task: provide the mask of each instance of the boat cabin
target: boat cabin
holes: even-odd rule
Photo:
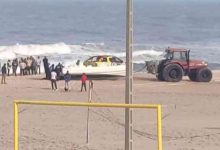
[[[109,55],[97,55],[99,56],[95,56],[91,57],[85,61],[84,60],[84,65],[87,66],[91,65],[92,66],[98,66],[105,65],[110,66],[115,65],[119,65],[123,63],[123,61],[117,57]]]

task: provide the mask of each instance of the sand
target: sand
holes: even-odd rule
[[[220,71],[213,71],[213,81],[209,83],[199,83],[189,81],[187,77],[181,82],[175,83],[160,82],[156,80],[154,76],[143,73],[135,74],[134,83],[134,98],[133,103],[158,104],[162,104],[163,118],[162,122],[163,128],[163,150],[220,150],[220,90]],[[77,107],[41,106],[33,106],[23,105],[19,107],[19,146],[20,150],[117,150],[124,150],[124,109],[115,108],[90,108],[89,133],[89,143],[86,145],[86,126],[87,108]],[[88,102],[88,92],[80,92],[80,80],[75,80],[71,81],[71,92],[64,92],[64,81],[58,81],[58,91],[51,91],[50,82],[46,80],[42,80],[42,74],[37,76],[13,77],[8,77],[6,85],[0,85],[0,150],[13,150],[13,102],[15,99],[36,100],[67,101]],[[156,131],[156,114],[154,110],[144,110],[134,109],[134,113],[133,120],[134,124],[133,139],[133,150],[157,150]],[[120,103],[124,103],[125,87],[124,77],[116,80],[94,80],[93,102]]]

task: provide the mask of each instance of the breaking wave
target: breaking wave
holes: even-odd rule
[[[63,43],[56,43],[54,44],[47,44],[43,45],[37,44],[32,44],[24,45],[20,44],[5,46],[0,46],[0,62],[5,62],[9,59],[19,58],[23,57],[32,56],[36,57],[37,56],[43,57],[46,56],[48,57],[50,62],[55,64],[59,62],[64,63],[70,63],[77,60],[84,60],[92,56],[99,55],[113,55],[118,57],[125,61],[126,55],[125,49],[119,48],[106,47],[104,43],[84,43],[76,45],[70,45]],[[156,47],[152,47],[148,45],[135,45],[133,52],[133,63],[137,65],[139,64],[141,65],[145,64],[145,61],[153,60],[162,58],[164,49],[167,46]],[[189,45],[194,50],[190,52],[192,58],[200,59],[208,61],[211,68],[215,69],[219,69],[220,67],[219,61],[212,56],[217,56],[218,52],[219,51],[215,50],[219,48],[216,45],[212,44],[212,47],[200,47],[196,45]],[[184,45],[179,45],[176,47],[184,47]],[[200,48],[200,51],[196,50]]]
[[[106,49],[104,43],[85,43],[78,45],[68,45],[64,43],[55,43],[57,44],[37,45],[24,45],[18,44],[10,46],[0,46],[0,59],[3,60],[11,59],[30,56],[45,56],[49,57],[53,61],[62,61],[62,62],[74,60],[79,59],[85,59],[91,56],[98,55],[113,55],[119,57],[124,60],[125,60],[126,54],[125,50],[121,49]],[[133,55],[133,61],[136,63],[144,63],[146,60],[153,59],[157,58],[162,55],[163,51],[157,51],[153,49],[140,49],[138,50],[134,50]]]

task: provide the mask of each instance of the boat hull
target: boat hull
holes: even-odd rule
[[[82,75],[80,74],[84,73],[88,75],[99,76],[125,76],[125,65],[119,65],[115,66],[105,66],[95,67],[89,66],[85,67],[87,66],[82,66],[64,67],[63,69],[63,73],[66,73],[68,70],[71,75]]]

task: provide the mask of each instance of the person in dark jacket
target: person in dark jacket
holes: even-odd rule
[[[1,69],[2,73],[1,85],[2,84],[6,84],[6,78],[7,70],[6,65],[5,63]]]
[[[64,76],[65,86],[64,90],[67,91],[69,91],[69,82],[71,79],[71,74],[70,76],[69,72],[68,70]]]
[[[12,65],[13,74],[16,76],[17,74],[16,75],[18,65],[18,61],[17,58],[13,60]]]
[[[61,63],[58,63],[55,68],[55,70],[57,74],[57,79],[60,80],[62,74],[63,66]]]
[[[10,75],[10,71],[12,66],[12,64],[10,60],[7,61],[7,65],[8,77]]]
[[[51,73],[49,69],[49,65],[47,57],[45,56],[43,60],[44,68],[46,76],[46,79],[50,79],[50,73]]]

